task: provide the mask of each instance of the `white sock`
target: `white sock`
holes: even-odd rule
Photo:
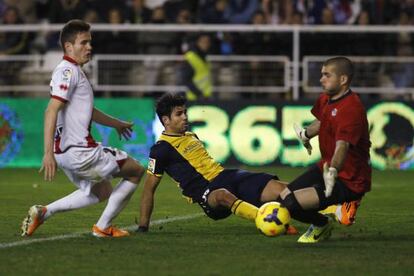
[[[105,229],[111,225],[113,220],[122,210],[127,204],[138,185],[124,179],[123,178],[113,190],[108,200],[107,206],[105,208],[100,218],[96,224],[100,229]]]
[[[99,202],[99,200],[97,196],[93,194],[86,195],[85,193],[80,190],[77,190],[72,193],[60,199],[53,202],[46,206],[47,210],[46,215],[45,213],[44,219],[46,219],[55,213],[73,210],[89,206],[95,204]]]

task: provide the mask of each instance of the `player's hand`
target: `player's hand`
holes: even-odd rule
[[[44,179],[47,181],[52,181],[55,175],[57,166],[56,161],[54,157],[53,153],[51,154],[45,154],[43,158],[42,165],[39,171],[40,172],[44,171]]]
[[[306,130],[307,129],[299,127],[296,123],[293,126],[297,136],[300,141],[301,139],[302,144],[304,145],[307,150],[308,154],[311,155],[312,149],[312,147],[310,143],[310,139],[306,136]]]
[[[133,130],[132,129],[132,128],[134,124],[135,123],[131,122],[119,121],[115,128],[117,130],[119,137],[120,141],[122,138],[122,136],[125,140],[129,140],[131,138]]]
[[[325,161],[323,168],[323,175],[325,186],[325,197],[327,197],[331,196],[335,183],[337,175],[337,171],[336,168],[332,167],[328,167],[328,165]]]

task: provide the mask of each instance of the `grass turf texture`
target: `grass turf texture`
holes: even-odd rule
[[[111,274],[118,275],[263,275],[297,274],[308,275],[328,274],[345,275],[356,274],[360,275],[411,274],[414,269],[413,255],[414,251],[414,223],[412,197],[414,193],[413,172],[375,171],[373,178],[373,189],[364,199],[358,212],[356,225],[350,227],[336,226],[331,239],[318,244],[306,245],[296,243],[297,236],[266,237],[258,233],[253,223],[233,216],[224,220],[215,222],[203,216],[185,220],[155,225],[147,234],[135,234],[123,239],[96,239],[88,233],[97,220],[105,205],[101,203],[86,209],[57,214],[40,227],[33,237],[27,238],[20,237],[19,229],[21,221],[32,204],[45,204],[71,192],[75,187],[60,173],[53,183],[44,182],[35,169],[1,169],[0,174],[0,216],[1,220],[0,243],[0,275],[107,275]],[[196,205],[187,204],[172,181],[165,177],[157,192],[153,220],[157,220],[200,213],[201,209]],[[131,226],[138,213],[139,200],[142,187],[140,187],[127,207],[115,221],[118,226]],[[284,180],[291,180],[305,169],[279,168],[257,168],[251,170],[275,172]],[[30,239],[46,238],[82,232],[76,237],[9,247],[3,245]],[[294,222],[302,234],[308,226]]]

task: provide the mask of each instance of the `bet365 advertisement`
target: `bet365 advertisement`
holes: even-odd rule
[[[312,103],[278,103],[243,101],[225,102],[200,104],[191,106],[188,111],[189,119],[192,126],[192,131],[196,132],[200,139],[205,142],[207,149],[215,159],[226,165],[244,164],[249,165],[268,165],[281,164],[291,166],[306,166],[319,160],[320,156],[318,140],[312,138],[311,143],[314,149],[310,157],[304,148],[297,140],[293,127],[294,123],[306,125],[315,119],[311,113]],[[414,130],[414,116],[413,103],[392,102],[382,102],[380,103],[365,103],[370,128],[371,152],[371,161],[374,168],[381,169],[414,169],[414,150],[413,146]]]
[[[220,101],[192,104],[187,108],[191,128],[205,144],[211,155],[218,161],[227,166],[249,165],[254,166],[271,165],[306,166],[315,162],[320,158],[317,139],[312,139],[311,143],[314,149],[310,157],[296,138],[293,128],[294,123],[306,125],[315,120],[310,111],[312,102],[287,102],[239,101]],[[40,167],[43,151],[43,121],[44,111],[48,103],[48,99],[0,99],[0,167]],[[414,131],[414,103],[389,102],[365,103],[370,126],[371,152],[372,167],[379,169],[414,169],[414,149],[413,145]],[[154,101],[150,99],[95,99],[95,107],[111,115],[135,123],[133,137],[128,141],[120,141],[115,130],[94,123],[92,129],[93,138],[103,144],[123,149],[143,164],[147,164],[148,153],[157,136],[157,131],[153,123],[156,118],[153,105]]]
[[[48,103],[48,99],[0,99],[0,167],[40,167],[43,155],[43,130],[44,112]],[[149,99],[95,99],[95,106],[99,109],[108,114],[121,119],[134,122],[134,130],[133,135],[129,141],[119,140],[117,133],[114,129],[96,124],[92,124],[92,135],[96,141],[124,150],[141,162],[146,164],[148,156],[149,150],[154,140],[152,126],[154,115],[153,101]]]

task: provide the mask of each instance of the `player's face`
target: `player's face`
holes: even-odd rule
[[[340,76],[336,73],[335,66],[332,65],[322,66],[321,75],[322,75],[320,81],[324,91],[330,96],[334,96],[341,92],[342,89],[341,84],[341,80]]]
[[[78,64],[82,65],[90,61],[91,57],[92,48],[91,43],[91,33],[89,32],[82,32],[77,34],[75,41],[73,44],[69,42],[68,44],[69,44],[67,48],[66,49],[68,55],[75,60]]]
[[[184,106],[177,106],[176,108],[175,106],[171,114],[170,118],[167,118],[165,125],[167,132],[182,134],[188,129],[188,125],[187,108]]]

